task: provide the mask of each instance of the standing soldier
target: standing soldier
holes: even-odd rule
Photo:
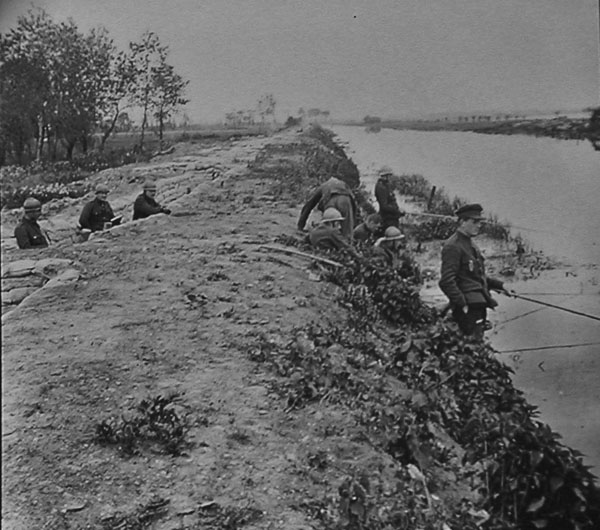
[[[334,208],[340,213],[343,218],[341,228],[341,232],[344,237],[350,240],[352,236],[356,217],[356,205],[354,196],[349,186],[338,178],[333,177],[318,187],[305,204],[301,211],[297,226],[299,230],[304,230],[307,220],[312,210],[316,207],[323,213],[329,208]]]
[[[405,214],[399,208],[390,177],[393,175],[391,168],[385,167],[379,171],[379,177],[376,183],[374,194],[379,205],[379,210],[382,220],[383,229],[390,226],[399,227],[399,218]]]
[[[93,231],[100,231],[108,227],[111,227],[114,216],[113,210],[107,200],[109,190],[107,186],[103,184],[98,184],[95,189],[96,198],[85,205],[80,216],[79,223],[82,228]]]
[[[41,202],[34,198],[27,198],[24,202],[23,206],[24,210],[24,216],[19,224],[15,229],[14,234],[20,249],[27,249],[35,247],[48,247],[48,241],[37,221],[41,215]]]
[[[491,297],[490,289],[510,295],[504,286],[502,281],[487,277],[485,273],[484,259],[478,247],[473,243],[472,238],[478,235],[483,219],[482,214],[482,206],[478,204],[469,204],[458,209],[456,213],[459,224],[455,233],[446,241],[442,250],[441,277],[438,285],[449,299],[453,317],[462,332],[466,335],[472,335],[481,340],[485,328],[487,313],[487,308],[494,308],[499,304]]]
[[[172,212],[167,208],[162,207],[155,199],[157,188],[156,184],[152,182],[145,182],[143,188],[143,193],[136,198],[133,209],[133,220],[142,219],[160,213],[170,214]]]

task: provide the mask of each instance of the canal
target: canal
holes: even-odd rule
[[[533,248],[561,261],[563,265],[534,279],[509,284],[516,292],[549,303],[600,316],[600,155],[589,143],[522,136],[485,135],[467,132],[429,132],[383,129],[378,133],[368,133],[363,127],[335,126],[333,130],[349,155],[357,165],[367,190],[372,191],[378,169],[384,165],[390,166],[396,174],[420,174],[450,195],[481,203],[486,211],[511,224],[513,235],[520,234]],[[566,444],[584,453],[586,463],[594,467],[595,474],[600,476],[600,322],[517,299],[500,297],[500,306],[490,317],[494,325],[488,337],[504,362],[516,370],[512,381],[540,411],[540,419],[562,435]]]

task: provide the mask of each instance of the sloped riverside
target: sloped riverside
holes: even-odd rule
[[[167,171],[155,166],[123,167],[122,179],[114,179],[111,199],[132,195],[130,176],[152,171],[161,193],[163,180],[186,174],[185,192],[164,202],[174,211],[172,216],[159,215],[106,232],[83,244],[63,244],[40,251],[39,256],[72,260],[80,271],[80,280],[45,291],[34,303],[17,306],[3,321],[3,435],[4,483],[3,524],[8,528],[214,528],[357,529],[596,528],[600,523],[600,495],[589,472],[549,428],[536,422],[535,411],[512,386],[508,369],[496,360],[489,345],[464,342],[419,295],[419,271],[410,262],[399,276],[364,259],[328,256],[344,266],[328,268],[299,256],[268,252],[273,244],[310,252],[294,233],[299,210],[311,187],[336,173],[356,188],[359,172],[325,130],[286,131],[268,137],[226,142],[212,156],[220,161],[218,176],[190,168],[192,158],[201,161],[208,147],[179,143],[164,164],[186,157],[187,165]],[[3,256],[11,262],[23,254],[9,248]],[[75,216],[77,203],[62,214]]]

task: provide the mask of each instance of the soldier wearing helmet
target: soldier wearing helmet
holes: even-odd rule
[[[374,191],[376,199],[379,205],[379,213],[382,219],[382,224],[384,229],[390,226],[399,227],[399,218],[405,214],[399,208],[391,180],[393,174],[391,169],[387,167],[383,167],[378,171],[379,176]]]
[[[48,241],[37,221],[41,215],[41,202],[34,198],[27,198],[24,202],[23,207],[24,211],[24,215],[20,223],[15,229],[14,234],[20,249],[27,249],[37,247],[48,247]]]
[[[316,207],[323,212],[330,208],[333,208],[340,212],[343,218],[341,222],[341,234],[349,240],[352,236],[356,215],[357,208],[353,193],[349,186],[344,182],[337,178],[333,177],[319,186],[310,197],[302,209],[297,226],[299,230],[303,230],[310,214],[312,210]]]
[[[155,199],[157,188],[157,186],[154,182],[148,181],[143,184],[143,192],[135,199],[133,210],[133,220],[141,219],[149,217],[149,216],[161,213],[169,214],[172,212],[167,208],[162,207]]]
[[[402,252],[405,247],[405,237],[399,229],[395,227],[388,227],[385,231],[384,236],[376,241],[373,252],[376,260],[392,268],[400,268],[403,262]]]
[[[344,218],[340,212],[335,208],[331,207],[326,209],[319,224],[309,232],[309,240],[312,246],[323,249],[350,250],[353,254],[354,252],[348,241],[343,236],[341,232],[342,225]]]
[[[113,211],[107,200],[109,189],[105,184],[98,184],[95,189],[95,199],[87,203],[84,207],[80,216],[79,225],[83,228],[93,231],[99,231],[112,226],[115,219]]]

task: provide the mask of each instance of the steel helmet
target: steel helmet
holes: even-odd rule
[[[97,184],[95,188],[95,193],[109,193],[110,190],[109,189],[105,184]]]
[[[393,170],[388,166],[382,166],[378,171],[378,176],[382,177],[383,176],[389,175],[393,175]]]
[[[391,226],[387,228],[386,229],[384,235],[385,235],[385,239],[386,241],[390,241],[404,239],[405,237],[402,233],[397,227]]]
[[[23,204],[23,207],[25,211],[37,211],[41,210],[41,202],[38,200],[32,197],[30,197],[25,200]]]
[[[330,207],[325,210],[321,219],[321,223],[326,223],[338,221],[343,221],[344,217],[341,215],[340,211],[333,207]]]
[[[146,181],[143,186],[143,190],[156,190],[157,188],[157,184],[151,181]]]

